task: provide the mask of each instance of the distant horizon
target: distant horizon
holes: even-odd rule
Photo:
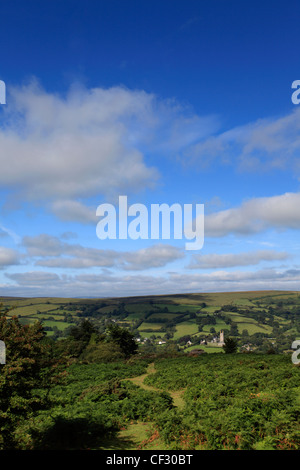
[[[195,295],[218,294],[236,294],[259,293],[276,292],[287,293],[300,294],[300,289],[299,291],[287,290],[255,290],[253,291],[222,291],[200,292],[186,292],[158,294],[148,294],[125,296],[119,296],[109,297],[111,296],[99,297],[95,296],[83,297],[54,296],[42,295],[32,297],[22,296],[5,296],[1,295],[0,298],[7,299],[13,298],[20,299],[31,299],[35,298],[40,299],[47,298],[56,299],[79,299],[86,300],[93,299],[97,300],[108,299],[128,299],[154,297],[170,297],[190,295]]]

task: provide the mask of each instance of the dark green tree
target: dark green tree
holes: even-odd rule
[[[226,338],[225,338],[223,347],[224,351],[227,355],[229,353],[233,353],[237,352],[237,346],[238,348],[237,342],[235,339],[228,337]]]
[[[109,342],[113,342],[119,345],[120,348],[125,357],[127,358],[136,353],[138,348],[137,344],[134,339],[134,335],[128,330],[124,328],[121,328],[118,324],[113,324],[108,327],[106,334],[107,334],[106,339]]]
[[[88,320],[84,320],[78,325],[80,326],[75,326],[71,327],[69,335],[74,338],[77,341],[81,341],[87,344],[89,342],[92,335],[94,333],[97,331],[93,324]]]
[[[0,449],[11,449],[18,448],[18,440],[16,432],[20,423],[25,421],[32,413],[49,404],[48,395],[51,386],[59,382],[64,373],[65,363],[53,355],[51,342],[47,341],[41,322],[37,322],[32,325],[22,325],[16,315],[8,319],[0,304],[0,339],[5,343],[6,357],[5,364],[0,365]],[[34,389],[44,390],[40,395],[33,394]]]
[[[63,354],[67,355],[71,357],[78,358],[83,352],[89,343],[93,335],[98,335],[98,331],[92,323],[88,320],[82,320],[80,324],[76,326],[71,326],[68,330],[68,336],[57,343],[56,348],[57,352]]]
[[[236,323],[232,322],[230,329],[230,335],[234,336],[238,336],[239,334],[238,327]]]

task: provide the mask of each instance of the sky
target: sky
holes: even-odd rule
[[[0,104],[0,296],[106,297],[163,294],[260,290],[299,290],[300,272],[300,105],[291,96],[298,91],[291,84],[300,79],[299,30],[300,5],[299,1],[237,0],[84,0],[7,0],[0,3],[0,79],[6,86],[6,104]],[[99,238],[97,228],[102,219],[96,209],[104,204],[114,207],[118,217],[120,196],[127,196],[128,208],[138,203],[147,209],[149,218],[154,204],[181,205],[204,206],[204,244],[199,249],[187,250],[185,233],[176,239],[171,228],[169,237],[145,238]],[[128,215],[128,226],[136,217]]]

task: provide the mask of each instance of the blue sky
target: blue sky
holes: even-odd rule
[[[6,83],[7,105],[0,105],[0,190],[0,295],[96,297],[191,292],[280,289],[298,290],[300,277],[299,240],[300,218],[300,160],[300,107],[292,103],[292,81],[300,79],[299,38],[300,2],[216,0],[86,1],[79,0],[11,1],[1,3],[0,59],[0,79]],[[116,205],[119,195],[127,195],[129,204],[142,203],[150,210],[151,204],[205,204],[205,240],[200,251],[185,251],[185,240],[99,240],[96,235],[96,207],[104,202]]]

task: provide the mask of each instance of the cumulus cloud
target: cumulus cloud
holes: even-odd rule
[[[151,97],[142,92],[132,92],[121,88],[84,90],[75,88],[64,98],[44,91],[35,84],[25,87],[11,90],[10,103],[5,114],[6,120],[0,131],[0,155],[1,167],[0,184],[9,187],[16,187],[28,197],[35,199],[52,198],[69,199],[101,193],[107,194],[119,188],[129,188],[138,190],[153,183],[158,177],[157,170],[146,165],[142,154],[132,141],[131,120],[145,117],[145,108],[151,105]]]
[[[16,265],[20,263],[20,254],[15,250],[9,248],[3,247],[0,246],[0,269],[11,265]]]
[[[122,256],[122,263],[123,269],[130,270],[141,270],[146,268],[153,268],[162,267],[169,263],[182,258],[185,256],[184,252],[180,249],[171,245],[157,244],[144,249],[138,250],[137,251],[124,253]]]
[[[288,229],[300,229],[300,193],[284,193],[286,194],[270,197],[254,198],[244,202],[240,207],[228,209],[207,215],[205,219],[205,236],[216,237],[222,237],[231,233],[248,235],[258,233],[269,228],[274,228],[279,230]]]
[[[120,255],[117,251],[111,250],[105,250],[89,247],[84,247],[79,244],[70,244],[61,240],[57,237],[46,234],[41,234],[37,236],[27,236],[23,238],[23,244],[26,249],[29,256],[39,258],[35,263],[37,266],[64,268],[77,268],[100,267],[113,267],[116,263]]]
[[[31,256],[59,256],[64,252],[64,247],[69,246],[63,242],[57,237],[46,234],[41,234],[37,236],[27,236],[23,237],[22,244],[26,247],[27,253]]]
[[[279,252],[272,250],[255,250],[257,251],[246,252],[234,254],[229,253],[227,254],[219,254],[197,255],[194,256],[189,266],[188,267],[192,269],[211,269],[230,268],[238,266],[247,266],[256,265],[263,261],[280,261],[288,259],[289,255],[285,252]]]
[[[57,237],[46,234],[41,234],[33,237],[27,236],[23,238],[23,244],[26,249],[29,256],[37,258],[34,265],[52,268],[59,268],[82,269],[95,267],[110,268],[119,268],[125,270],[141,270],[153,268],[162,267],[185,256],[183,252],[180,248],[165,244],[158,244],[142,249],[129,252],[95,248],[91,247],[85,247],[79,244],[72,244],[62,241]]]
[[[50,209],[52,213],[56,215],[60,220],[68,222],[78,222],[84,224],[97,223],[96,208],[91,208],[82,203],[78,201],[72,200],[59,200],[53,202]]]
[[[77,86],[72,87],[65,96],[46,92],[35,82],[26,86],[10,89],[10,98],[3,114],[4,119],[0,124],[0,185],[13,191],[14,195],[30,200],[52,202],[47,206],[62,220],[74,220],[86,223],[94,220],[91,208],[85,207],[84,199],[100,195],[105,198],[112,198],[120,194],[128,194],[155,187],[160,176],[157,168],[147,163],[147,153],[156,154],[178,152],[200,138],[204,138],[217,128],[215,117],[199,117],[186,108],[171,100],[161,100],[152,94],[139,90],[131,90],[121,87],[87,89]]]

